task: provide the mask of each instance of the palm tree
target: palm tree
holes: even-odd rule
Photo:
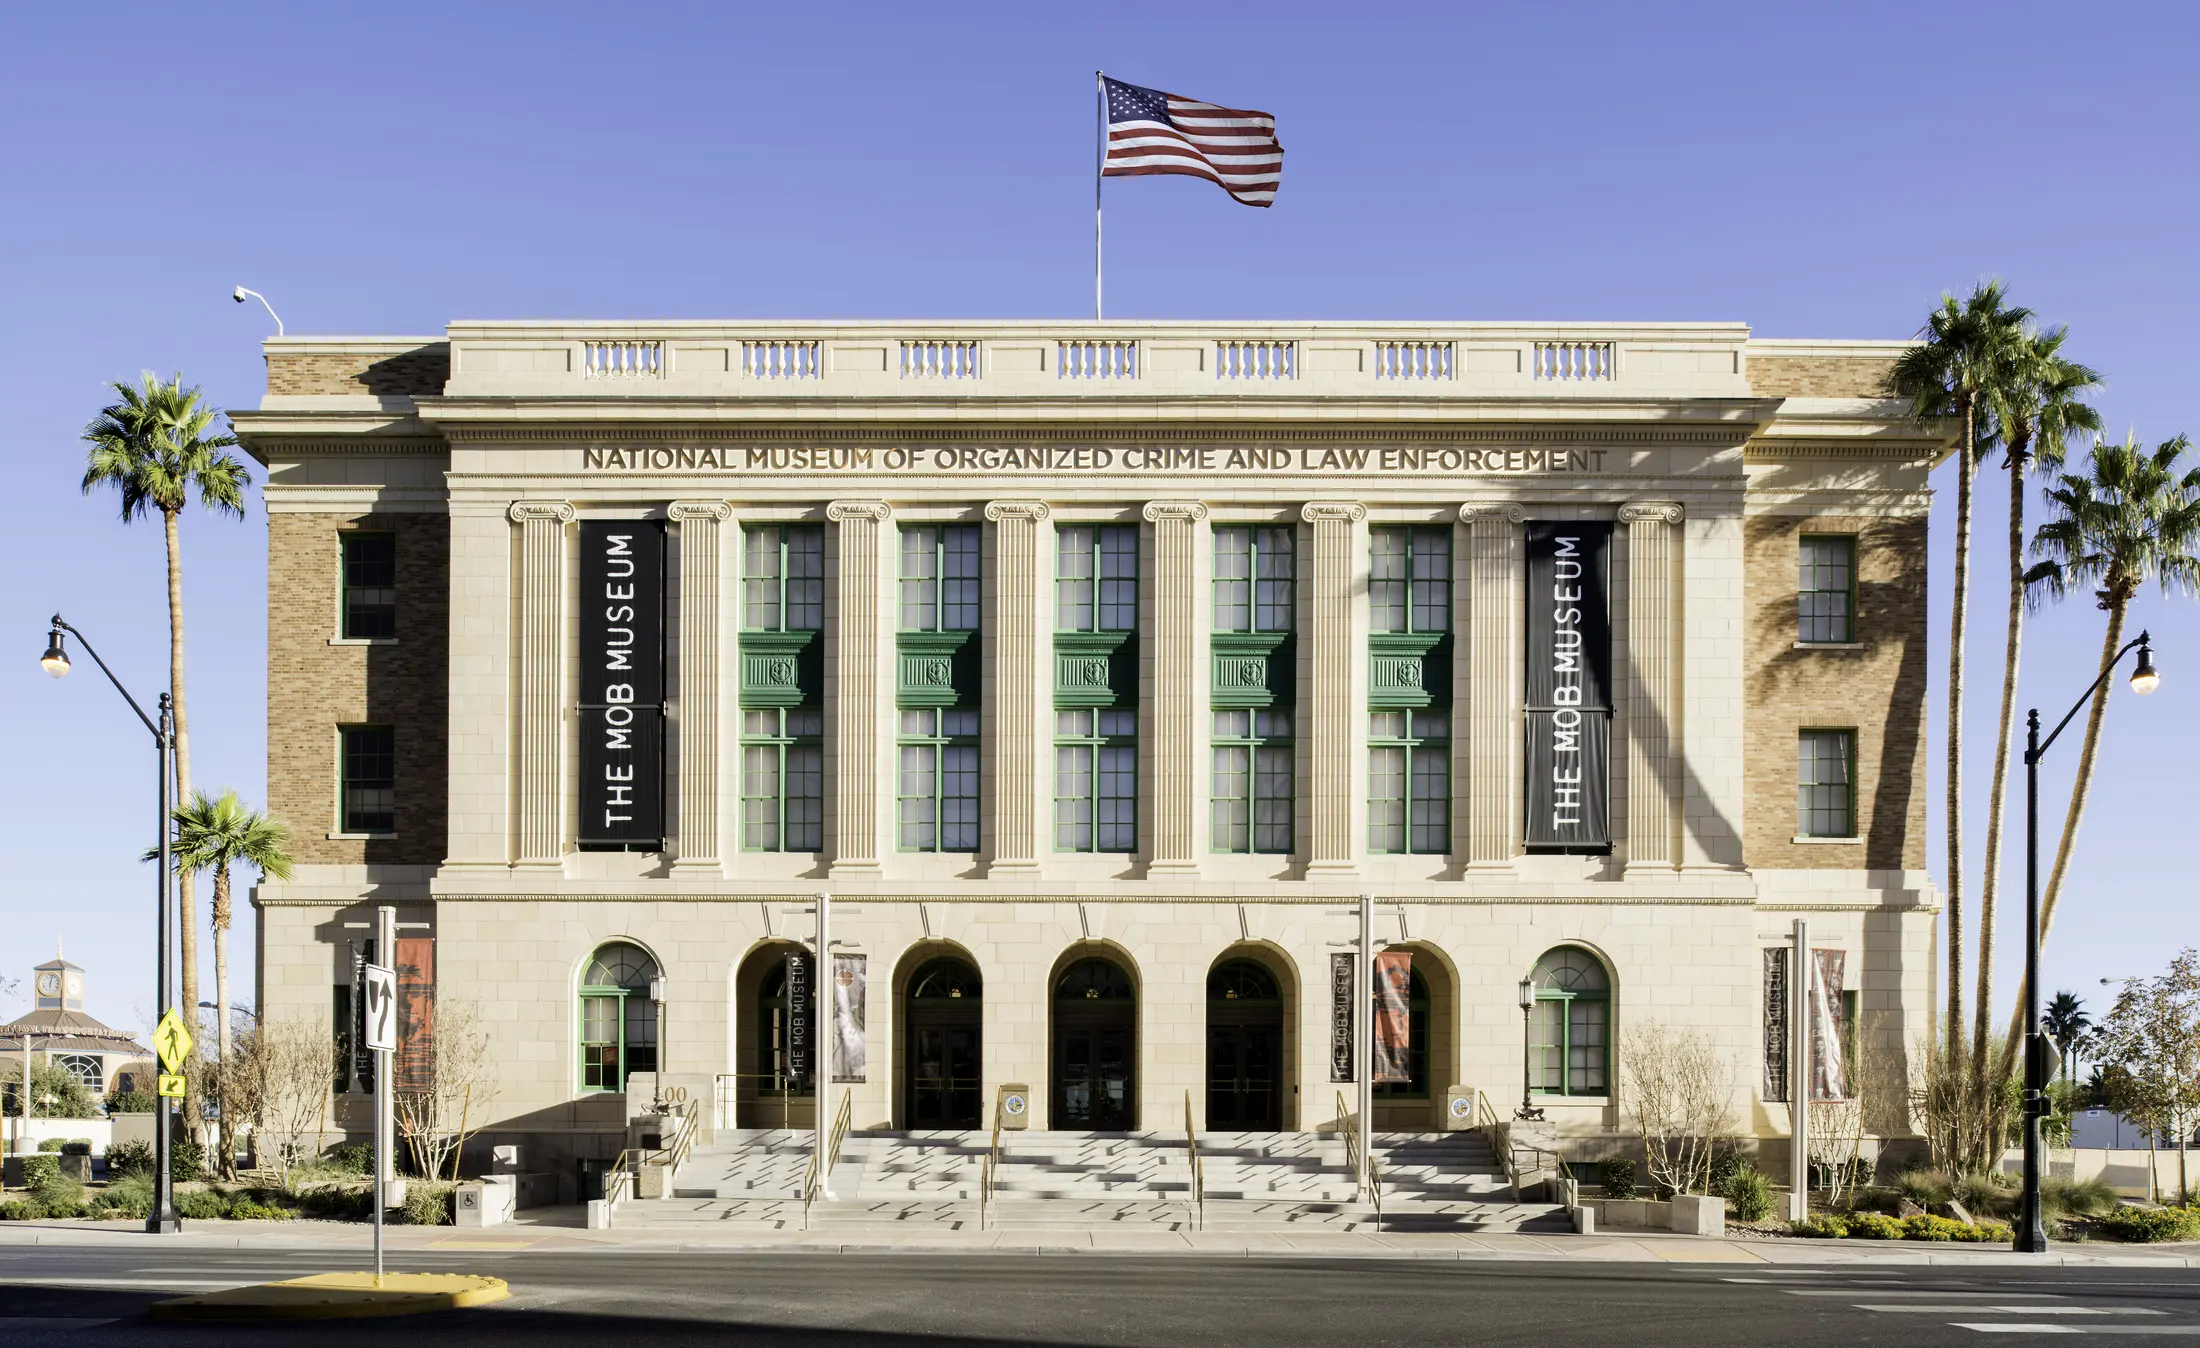
[[[256,867],[264,878],[287,880],[292,874],[288,829],[266,815],[244,808],[233,789],[215,799],[198,792],[187,804],[173,811],[177,838],[173,861],[180,873],[209,869],[213,875],[211,924],[213,932],[218,1044],[217,1062],[226,1066],[230,1060],[231,1021],[226,943],[232,916],[231,866],[240,863]],[[226,1106],[221,1113],[222,1167],[226,1174],[234,1162],[233,1121]]]
[[[1962,910],[1962,719],[1972,497],[1982,412],[1991,414],[1984,395],[2001,376],[2009,350],[2031,317],[2029,310],[2004,306],[2005,290],[1998,281],[1981,282],[1966,301],[1946,293],[1921,330],[1922,341],[1899,357],[1889,377],[1892,390],[1910,399],[1917,418],[1961,416],[1962,428],[1958,450],[1956,527],[1949,666],[1946,793],[1948,928],[1949,935],[1948,1052],[1950,1074],[1960,1077],[1963,1065]]]
[[[2059,328],[2040,333],[2025,333],[2014,343],[2002,376],[1987,387],[1986,400],[2004,439],[2009,480],[2009,597],[2000,717],[1992,772],[1979,904],[1979,931],[1972,1048],[1974,1089],[1985,1090],[2000,861],[2007,780],[2011,751],[2026,592],[2024,554],[2027,469],[2035,459],[2043,471],[2060,472],[2071,436],[2100,430],[2100,414],[2081,399],[2100,386],[2099,373],[2060,354],[2068,330]]]
[[[119,489],[122,519],[127,523],[157,511],[162,518],[166,547],[176,799],[190,799],[190,765],[185,693],[185,653],[179,519],[194,488],[203,509],[243,518],[243,492],[250,483],[249,470],[225,450],[238,444],[233,436],[211,434],[220,413],[200,403],[200,389],[183,387],[180,374],[164,384],[145,371],[136,386],[118,380],[110,386],[118,398],[87,425],[82,438],[90,447],[81,486],[86,495],[103,483]],[[178,904],[182,1004],[195,1009],[198,999],[195,903],[191,870],[179,875]]]
[[[2062,990],[2057,993],[2044,1010],[2042,1018],[2043,1029],[2057,1045],[2062,1061],[2062,1075],[2067,1079],[2073,1076],[2071,1055],[2077,1044],[2093,1024],[2091,1017],[2083,1008],[2083,1001],[2069,990]]]
[[[2189,438],[2181,434],[2146,451],[2133,436],[2120,445],[2096,441],[2086,474],[2063,474],[2044,495],[2055,516],[2041,526],[2032,549],[2040,560],[2025,577],[2044,596],[2059,599],[2075,587],[2093,587],[2098,607],[2108,614],[2101,660],[2103,668],[2120,653],[2129,603],[2150,581],[2167,594],[2200,592],[2200,466],[2186,466]],[[2041,906],[2041,940],[2050,929],[2085,808],[2113,680],[2102,680],[2091,701],[2070,801]],[[2013,1060],[2022,1001],[2020,997],[2002,1059]]]

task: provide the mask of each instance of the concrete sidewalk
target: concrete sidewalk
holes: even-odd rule
[[[1165,1232],[1088,1229],[894,1233],[710,1231],[586,1231],[578,1226],[578,1210],[549,1209],[518,1223],[484,1229],[386,1227],[386,1247],[409,1260],[486,1253],[857,1253],[1180,1256],[1239,1258],[1352,1258],[1478,1261],[1552,1261],[1753,1266],[1844,1265],[2200,1267],[2200,1242],[2158,1246],[2060,1243],[2044,1256],[2021,1255],[1999,1246],[1781,1238],[1704,1238],[1646,1232],[1594,1236],[1318,1233],[1297,1234]],[[286,1222],[190,1221],[178,1235],[156,1238],[129,1222],[54,1221],[0,1223],[0,1251],[21,1246],[353,1252],[372,1248],[371,1228],[362,1224],[299,1220]]]

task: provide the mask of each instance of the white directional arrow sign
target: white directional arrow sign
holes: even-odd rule
[[[364,1037],[366,1047],[372,1050],[392,1051],[397,1047],[396,980],[394,969],[367,964],[363,969],[364,1004]]]

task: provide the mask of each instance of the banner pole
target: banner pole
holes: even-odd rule
[[[816,952],[811,981],[813,1080],[813,1145],[818,1175],[818,1186],[828,1200],[833,1197],[827,1154],[827,1129],[831,1126],[828,1117],[832,1079],[832,1036],[835,1030],[831,999],[834,994],[829,938],[830,894],[820,892],[815,896]]]
[[[1359,897],[1360,939],[1359,959],[1361,990],[1358,1000],[1362,1031],[1360,1039],[1363,1066],[1359,1074],[1359,1096],[1360,1182],[1365,1186],[1371,1172],[1369,1160],[1372,1137],[1373,1078],[1375,1067],[1375,1037],[1372,914],[1372,894],[1364,893]]]
[[[393,1142],[391,1122],[393,1053],[386,1049],[375,1049],[374,1115],[375,1175],[373,1205],[374,1225],[375,1287],[382,1287],[384,1272],[384,1212],[394,1171]],[[377,908],[377,941],[376,956],[389,970],[397,967],[395,953],[396,911],[393,906],[384,905]]]
[[[1100,321],[1103,316],[1102,285],[1102,189],[1107,141],[1107,108],[1104,73],[1096,70],[1097,116],[1095,194],[1095,320]]]

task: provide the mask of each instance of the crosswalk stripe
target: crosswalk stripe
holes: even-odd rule
[[[2032,1294],[2028,1293],[1969,1291],[1903,1290],[1870,1288],[1814,1289],[1783,1289],[1787,1294],[1805,1297],[1851,1297],[1866,1295],[1887,1298],[1917,1298],[1997,1300],[2006,1300],[2013,1296],[2058,1300],[2062,1299],[2061,1294],[2049,1293]]]
[[[1971,1304],[1917,1304],[1913,1303],[1883,1304],[1858,1303],[1855,1308],[1873,1312],[1943,1314],[1970,1313],[2058,1315],[2071,1316],[2162,1315],[2167,1312],[2156,1309],[2131,1307],[2053,1306],[2030,1304],[1979,1305]]]

